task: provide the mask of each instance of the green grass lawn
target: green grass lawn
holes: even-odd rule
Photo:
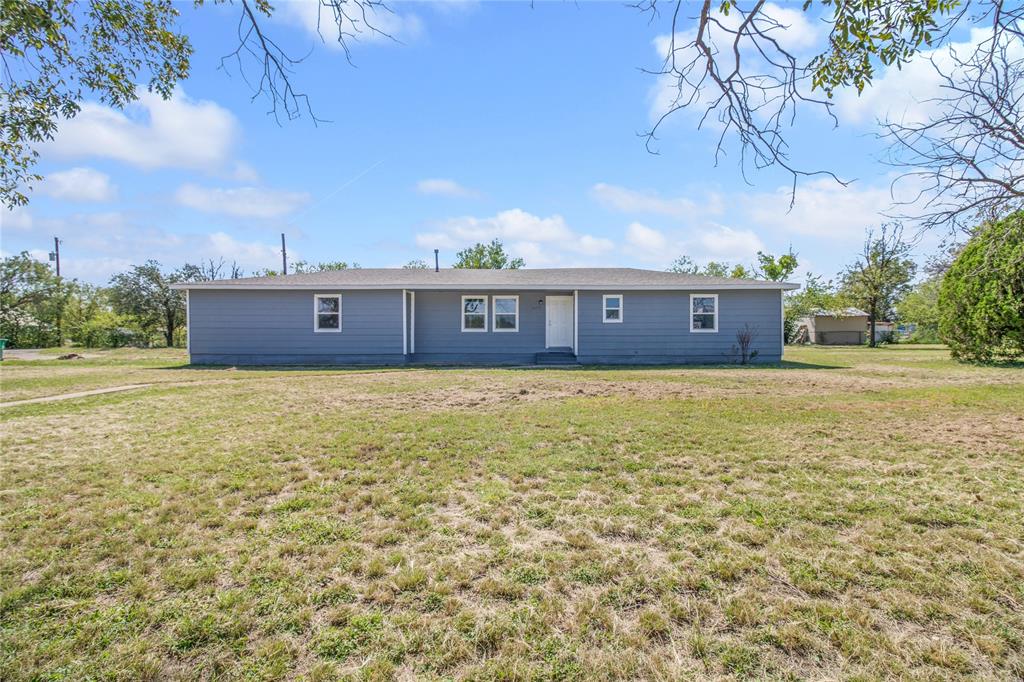
[[[137,391],[2,408],[0,419],[0,679],[630,679],[729,678],[924,679],[1024,677],[1024,368],[959,366],[939,346],[788,350],[783,367],[537,370],[421,369],[391,371],[191,369],[180,351],[116,351],[85,360],[3,361],[2,402],[125,384],[154,383]]]

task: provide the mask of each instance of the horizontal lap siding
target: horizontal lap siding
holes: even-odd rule
[[[402,356],[402,291],[325,291],[234,291],[190,290],[190,342],[192,355],[196,357],[223,355],[244,356],[281,356],[282,361],[295,362],[305,358],[316,362],[318,355],[335,362],[339,356],[351,356],[355,362],[376,356]],[[317,333],[313,331],[314,294],[340,294],[342,298],[342,331],[338,333]]]
[[[508,292],[501,295],[519,295],[519,332],[492,332],[494,294],[477,291],[417,291],[415,298],[415,360],[419,362],[454,362],[464,357],[467,361],[485,361],[489,358],[508,361],[532,360],[535,353],[543,351],[545,347],[545,309],[542,302],[547,292]],[[486,332],[461,332],[462,296],[487,295],[488,303]],[[565,292],[549,292],[557,294]]]
[[[190,295],[190,339],[193,361],[241,364],[338,363],[403,363],[402,291],[241,291],[191,290]],[[627,291],[579,291],[579,358],[581,362],[606,363],[728,362],[737,330],[747,322],[759,332],[754,344],[761,362],[780,360],[781,308],[779,291],[719,291],[719,333],[689,333],[689,292]],[[566,295],[560,291],[519,293],[519,332],[492,332],[493,294],[488,294],[487,332],[461,332],[461,296],[483,293],[478,291],[417,291],[415,298],[415,354],[407,358],[414,362],[495,363],[532,361],[533,354],[545,350],[545,295]],[[313,333],[313,293],[343,295],[342,333]],[[602,324],[602,294],[621,294],[625,298],[622,324]]]
[[[579,292],[579,356],[581,361],[604,362],[729,362],[732,346],[736,344],[736,332],[746,324],[756,329],[757,336],[753,344],[761,361],[779,361],[781,351],[781,304],[779,291],[718,291],[719,332],[715,333],[690,333],[689,328],[689,294],[707,292],[621,291],[610,289],[606,291]],[[603,323],[602,294],[621,294],[624,301],[623,323]]]

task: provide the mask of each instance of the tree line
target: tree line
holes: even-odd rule
[[[0,266],[0,335],[13,347],[52,347],[70,343],[89,348],[183,346],[186,338],[186,302],[183,292],[171,288],[172,284],[239,278],[247,275],[235,262],[227,264],[223,258],[167,270],[159,261],[151,260],[114,275],[106,286],[97,286],[58,276],[48,264],[37,261],[26,252],[2,259]],[[524,264],[523,258],[509,258],[499,240],[484,244],[477,244],[458,252],[453,268],[521,268]],[[289,264],[289,274],[296,274],[361,268],[357,262],[297,260]],[[275,277],[283,273],[274,269],[257,269],[250,276]],[[427,262],[417,259],[402,266],[409,269],[428,269]]]
[[[983,362],[1017,360],[1024,357],[1024,211],[1017,210],[1000,219],[987,220],[975,228],[970,239],[929,258],[923,270],[924,277],[914,283],[919,267],[910,257],[912,246],[905,238],[901,224],[883,225],[879,232],[869,231],[862,250],[834,281],[808,272],[802,289],[787,296],[785,306],[786,340],[793,341],[799,319],[815,312],[840,313],[849,306],[864,310],[869,316],[869,345],[876,345],[876,323],[882,320],[903,323],[914,328],[907,341],[915,343],[947,343],[955,359]]]
[[[794,342],[800,319],[816,313],[841,315],[849,307],[868,313],[868,345],[878,345],[877,324],[881,321],[902,323],[913,329],[906,341],[914,343],[947,343],[954,357],[969,361],[1015,360],[1024,357],[1024,211],[1015,211],[1000,219],[986,220],[972,230],[968,242],[948,247],[943,253],[930,257],[923,270],[924,277],[915,282],[919,267],[911,257],[912,247],[900,223],[883,224],[878,230],[868,230],[862,249],[835,279],[827,280],[821,275],[806,273],[803,287],[785,297],[784,316],[786,342]],[[778,257],[758,251],[755,265],[711,261],[701,266],[686,255],[677,258],[668,269],[673,272],[708,276],[783,281],[794,275],[800,262],[792,250]]]
[[[185,297],[182,292],[171,288],[172,284],[244,277],[246,273],[235,263],[227,264],[223,259],[196,264],[186,264],[174,270],[165,269],[158,261],[150,260],[114,275],[106,286],[96,286],[57,276],[48,264],[36,261],[26,252],[3,259],[0,265],[0,336],[16,347],[49,347],[62,345],[67,342],[91,348],[164,345],[169,347],[184,345],[186,317]],[[290,264],[290,272],[299,273],[358,268],[359,264],[340,261],[314,263],[301,260]],[[269,269],[253,271],[252,276],[278,276],[279,272]]]
[[[875,329],[879,321],[893,321],[915,325],[909,342],[949,344],[955,358],[974,361],[1011,360],[1024,357],[1024,211],[1017,211],[1000,220],[986,221],[976,228],[971,239],[929,259],[924,268],[924,278],[914,283],[919,268],[911,257],[912,247],[899,223],[887,224],[868,232],[861,251],[833,281],[809,272],[801,289],[786,296],[784,306],[785,340],[793,342],[799,320],[813,313],[838,314],[850,307],[865,310],[869,317],[868,345],[877,345]],[[227,265],[223,259],[166,270],[154,259],[113,276],[105,288],[58,277],[51,267],[23,252],[0,262],[0,336],[17,347],[56,347],[68,341],[86,347],[182,345],[185,337],[185,296],[172,284],[242,277],[245,273],[234,263]],[[781,281],[789,280],[799,267],[798,255],[791,250],[779,256],[758,251],[756,264],[748,265],[712,261],[700,266],[686,255],[677,258],[668,270],[682,274]],[[507,253],[500,239],[479,243],[457,252],[454,268],[518,269],[525,266],[524,260]],[[359,263],[343,261],[311,262],[293,262],[289,271],[296,274],[359,268]],[[428,269],[424,260],[410,260],[403,268]],[[280,276],[279,271],[264,269],[251,274],[266,277]]]

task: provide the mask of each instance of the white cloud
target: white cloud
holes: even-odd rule
[[[668,247],[668,240],[664,234],[657,230],[646,226],[638,222],[634,222],[629,225],[626,232],[626,241],[628,245],[641,252],[654,255],[664,256]]]
[[[742,200],[745,213],[753,223],[793,234],[841,240],[861,239],[866,229],[885,220],[884,214],[893,204],[888,186],[851,184],[845,187],[829,179],[817,179],[803,184],[798,188],[795,205],[790,211],[790,187],[781,187],[773,193],[758,193],[743,195]]]
[[[153,93],[142,92],[138,103],[131,106],[124,112],[92,102],[85,102],[76,117],[61,124],[55,139],[44,147],[44,152],[62,157],[99,157],[115,159],[147,170],[168,167],[215,172],[221,171],[227,165],[240,127],[234,115],[214,102],[192,100],[180,92],[168,101]]]
[[[280,253],[276,242],[251,241],[239,239],[223,231],[208,233],[173,233],[153,226],[149,216],[134,216],[116,211],[74,214],[65,218],[35,218],[28,233],[30,243],[46,243],[55,233],[62,238],[62,274],[96,283],[105,283],[111,275],[132,265],[155,259],[168,269],[177,268],[187,262],[196,263],[210,258],[236,262],[247,272],[280,265]],[[36,249],[35,257],[46,259],[46,251]],[[297,250],[290,245],[289,254],[300,259]]]
[[[365,4],[359,8],[351,7],[344,16],[337,16],[332,8],[326,6],[318,0],[290,0],[277,5],[278,15],[295,25],[302,27],[310,35],[332,49],[343,50],[338,38],[340,32],[345,33],[350,49],[355,43],[408,42],[423,34],[423,25],[417,14],[403,13]]]
[[[426,248],[460,249],[478,242],[486,242],[496,238],[502,240],[513,255],[525,257],[529,266],[538,267],[569,262],[574,258],[593,258],[614,249],[614,243],[608,239],[574,232],[559,214],[543,218],[519,209],[511,209],[499,213],[493,217],[479,218],[468,216],[450,219],[437,224],[437,231],[417,234],[416,241],[418,246]]]
[[[36,190],[40,193],[55,198],[69,201],[92,202],[103,202],[113,200],[117,194],[117,189],[108,175],[94,169],[82,167],[76,167],[68,170],[49,173]]]
[[[798,5],[782,6],[773,3],[766,3],[763,8],[762,16],[769,17],[781,26],[766,29],[766,34],[776,40],[782,48],[794,53],[804,53],[816,47],[822,41],[824,25],[810,20],[807,12],[800,9]],[[731,13],[734,22],[738,25],[739,19],[738,13]]]
[[[705,202],[699,205],[694,201],[686,197],[663,198],[653,191],[641,191],[604,183],[598,183],[592,187],[591,194],[599,203],[607,208],[629,213],[647,213],[663,215],[679,219],[691,219],[700,214],[721,212],[721,201],[718,195],[710,194]]]
[[[837,94],[835,112],[845,122],[856,124],[874,124],[876,120],[889,120],[916,123],[926,122],[939,106],[931,100],[941,94],[944,80],[940,73],[955,74],[954,53],[966,58],[983,40],[991,39],[991,29],[973,28],[968,41],[948,44],[934,50],[923,51],[910,62],[900,68],[886,67],[862,93],[858,94],[855,89],[845,89]],[[1012,60],[1024,57],[1024,42],[1012,41],[1007,45],[1008,55]]]
[[[181,205],[203,212],[245,218],[258,218],[267,219],[278,218],[292,212],[309,201],[309,194],[302,192],[292,192],[253,187],[225,188],[206,188],[190,183],[181,186],[175,194],[175,200]]]
[[[199,237],[199,247],[209,254],[206,258],[224,258],[227,262],[235,261],[242,265],[247,264],[250,269],[262,267],[276,267],[280,261],[281,256],[278,245],[252,241],[241,241],[223,232],[217,232]],[[290,247],[289,252],[289,257],[297,257],[298,253]]]
[[[436,178],[419,180],[416,185],[416,191],[422,194],[442,196],[458,198],[470,198],[478,196],[479,193],[458,183],[459,182],[450,179]]]
[[[520,240],[544,242],[564,241],[574,236],[562,216],[558,215],[542,218],[517,208],[501,212],[492,217],[480,218],[469,216],[449,219],[440,224],[441,231],[436,235],[445,241],[442,245],[448,247],[498,238],[504,240]]]
[[[478,8],[480,4],[480,0],[433,0],[427,4],[434,10],[444,14],[449,14],[472,11]]]
[[[657,267],[666,267],[675,258],[681,255],[687,255],[700,264],[713,260],[735,263],[750,263],[755,259],[757,251],[765,249],[765,245],[755,232],[746,228],[742,230],[720,225],[708,224],[700,228],[668,233],[634,222],[627,227],[625,235],[625,250],[629,255]]]
[[[701,248],[700,253],[704,256],[714,260],[724,260],[732,262],[749,262],[753,260],[759,250],[765,250],[765,245],[757,235],[751,230],[739,230],[724,226],[718,226],[713,229],[704,232],[698,236],[697,241]]]
[[[571,250],[584,255],[591,256],[596,256],[611,251],[615,246],[614,242],[610,239],[592,236],[593,235],[583,235],[577,239],[576,243],[572,245]]]
[[[260,179],[258,172],[249,164],[238,160],[234,165],[234,169],[231,175],[231,179],[244,183],[257,183]]]
[[[0,228],[7,230],[27,231],[32,229],[34,224],[33,217],[29,210],[22,206],[18,206],[12,209],[3,209],[0,213]]]

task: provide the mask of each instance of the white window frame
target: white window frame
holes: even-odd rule
[[[492,331],[496,333],[501,332],[519,332],[519,295],[494,295],[492,298]],[[515,328],[507,329],[498,328],[497,321],[498,312],[496,303],[498,299],[511,299],[515,301]],[[503,315],[508,315],[508,313],[500,313]]]
[[[603,323],[622,323],[624,316],[624,296],[621,294],[605,294],[602,298],[602,319]],[[619,305],[618,309],[619,313],[618,319],[607,319],[607,312],[609,309],[607,306],[607,302],[609,298],[619,298]]]
[[[460,303],[460,327],[462,332],[470,333],[477,332],[482,332],[486,333],[488,330],[488,295],[462,295]],[[484,325],[482,329],[478,329],[466,328],[465,323],[465,303],[467,299],[482,299],[484,307],[483,313]]]
[[[314,294],[313,309],[313,327],[314,333],[341,333],[343,323],[342,316],[342,309],[343,303],[341,294]],[[337,299],[338,303],[338,328],[320,328],[319,323],[319,299],[329,299],[331,298]],[[323,313],[326,314],[334,314],[332,313]]]
[[[708,293],[691,293],[689,296],[689,331],[692,333],[719,333],[719,298],[718,294]],[[693,298],[710,298],[714,299],[714,329],[708,329],[702,328],[698,329],[693,328],[694,321]],[[699,313],[703,315],[708,313]]]

